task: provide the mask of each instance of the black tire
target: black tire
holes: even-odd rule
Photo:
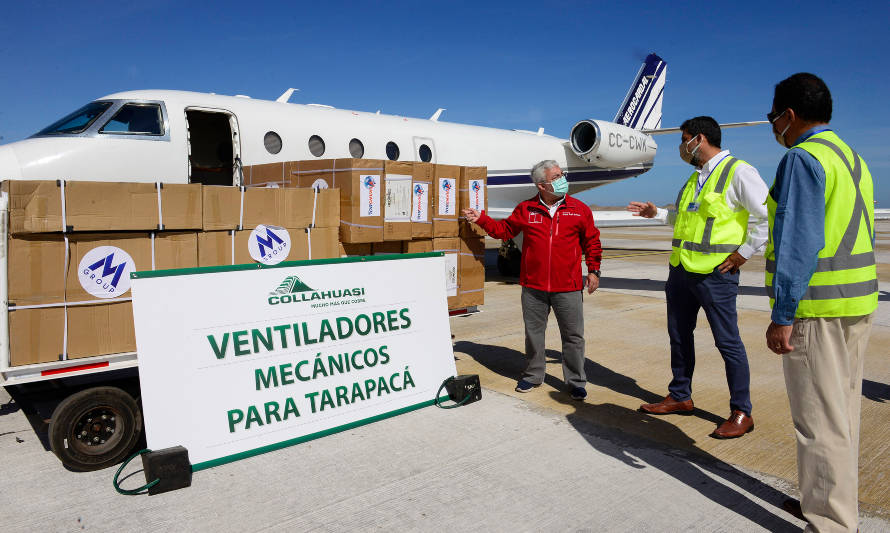
[[[87,389],[71,395],[61,402],[54,411],[49,426],[49,439],[51,449],[69,470],[84,472],[103,469],[118,463],[127,457],[138,441],[142,432],[142,413],[136,401],[127,393],[119,388],[105,386]]]

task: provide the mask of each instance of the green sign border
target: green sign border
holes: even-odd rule
[[[274,451],[365,425],[433,405],[437,402],[433,399],[367,418],[325,430],[257,448],[192,465],[192,471],[195,472],[233,462],[269,452]],[[449,401],[449,395],[438,397],[439,402]]]
[[[188,275],[223,272],[269,269],[301,266],[376,261],[382,261],[402,259],[409,259],[444,256],[445,252],[429,252],[425,253],[401,254],[391,254],[375,256],[359,256],[297,261],[287,261],[272,265],[267,265],[259,263],[189,268],[131,272],[130,279],[142,279],[171,276]]]

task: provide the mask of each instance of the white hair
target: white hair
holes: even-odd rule
[[[532,167],[530,174],[533,183],[537,184],[546,181],[546,171],[551,168],[559,166],[555,160],[543,160]]]

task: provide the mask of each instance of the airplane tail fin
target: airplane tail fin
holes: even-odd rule
[[[660,127],[662,114],[662,99],[666,76],[666,64],[663,59],[651,52],[645,59],[618,112],[613,122],[636,129],[656,129]]]

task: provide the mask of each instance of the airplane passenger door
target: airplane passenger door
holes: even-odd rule
[[[234,114],[220,109],[189,108],[185,110],[188,129],[188,150],[189,182],[210,185],[240,185],[243,181],[241,165],[240,141],[237,120]]]
[[[433,138],[417,137],[413,137],[414,151],[412,160],[433,163],[437,163],[437,156],[435,144]]]

